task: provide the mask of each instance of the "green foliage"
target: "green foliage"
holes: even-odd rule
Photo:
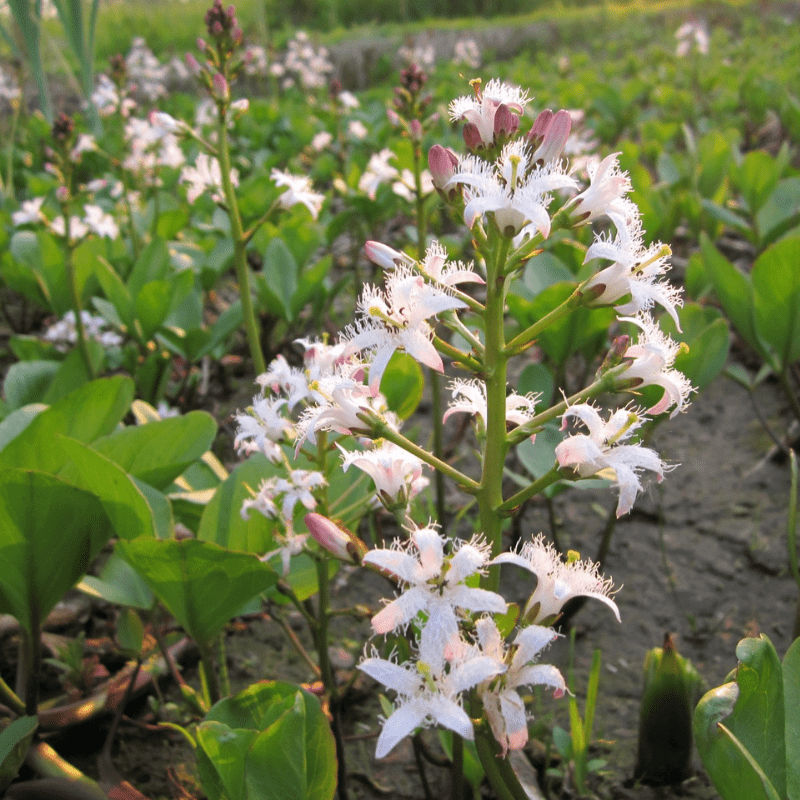
[[[258,560],[257,556],[225,549],[214,544],[190,539],[179,541],[163,541],[147,538],[140,538],[135,540],[118,542],[117,549],[145,580],[152,591],[187,632],[203,647],[208,647],[215,637],[232,618],[241,612],[246,603],[275,583],[276,575]]]
[[[38,718],[34,716],[23,716],[9,723],[0,733],[0,791],[4,791],[16,776],[25,759],[29,745],[38,727]]]
[[[210,800],[304,800],[308,798],[331,800],[336,788],[336,759],[333,735],[317,699],[301,688],[287,683],[270,681],[256,684],[233,697],[222,700],[211,709],[196,729],[198,766],[202,786]]]
[[[748,638],[740,641],[736,650],[739,665],[728,681],[704,695],[695,711],[693,726],[698,749],[704,765],[724,800],[794,800],[800,788],[800,725],[800,698],[797,688],[800,682],[800,640],[796,640],[781,663],[770,640],[763,633],[758,639]]]

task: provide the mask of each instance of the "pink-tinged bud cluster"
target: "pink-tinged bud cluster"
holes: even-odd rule
[[[304,521],[312,537],[327,551],[339,560],[356,565],[360,565],[364,556],[368,551],[367,545],[348,529],[315,512],[311,512],[305,516]]]
[[[205,22],[209,35],[216,40],[220,45],[233,46],[240,44],[242,40],[242,32],[237,22],[235,14],[235,7],[231,4],[227,9],[223,9],[221,0],[215,0],[212,6],[205,15]]]

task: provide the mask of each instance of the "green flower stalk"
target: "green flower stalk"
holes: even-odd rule
[[[644,684],[640,716],[637,760],[634,777],[647,784],[664,785],[679,783],[691,775],[692,732],[692,715],[701,679],[691,662],[678,653],[670,635],[665,634],[663,647],[653,649],[647,653],[644,665]]]

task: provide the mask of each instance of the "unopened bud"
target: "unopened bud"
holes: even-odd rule
[[[192,53],[187,53],[185,57],[185,62],[190,71],[196,75],[200,73],[202,69],[201,65],[196,58]]]
[[[218,72],[213,75],[212,84],[214,95],[221,100],[226,101],[230,99],[230,91],[228,83],[223,74]]]
[[[544,109],[538,114],[528,135],[529,141],[532,147],[537,148],[542,142],[546,132],[554,116],[554,114],[551,109]]]
[[[428,163],[431,176],[434,187],[443,190],[450,179],[452,178],[459,163],[458,157],[450,150],[438,144],[431,147],[428,156]]]
[[[631,337],[627,334],[616,337],[613,341],[612,345],[598,371],[596,375],[600,376],[609,370],[621,363],[630,345]]]
[[[364,250],[368,259],[383,269],[388,270],[394,269],[400,265],[413,262],[407,255],[379,242],[370,240],[366,242]]]
[[[474,124],[469,122],[464,124],[463,133],[463,137],[465,144],[469,150],[473,152],[484,147],[485,146],[478,127]]]
[[[305,515],[305,523],[312,537],[326,550],[338,559],[353,564],[360,564],[368,549],[365,543],[347,529],[337,525],[329,519],[314,512]]]
[[[496,110],[494,118],[494,133],[495,141],[505,140],[513,136],[519,125],[519,118],[517,114],[513,113],[509,107],[505,104],[501,103]]]
[[[548,124],[542,140],[533,155],[533,162],[550,163],[560,158],[571,131],[572,120],[568,111],[562,109],[555,114]]]

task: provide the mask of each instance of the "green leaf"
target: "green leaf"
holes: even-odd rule
[[[751,211],[754,215],[765,203],[777,184],[780,177],[780,166],[777,160],[764,151],[754,150],[746,154],[741,163],[734,171],[734,177],[740,191],[746,200]]]
[[[48,407],[42,403],[37,404],[33,403],[18,409],[10,413],[0,424],[0,451],[12,440],[18,436],[33,420],[42,411]]]
[[[111,529],[102,507],[94,495],[46,474],[18,469],[0,469],[0,530],[4,531],[0,544],[0,611],[13,615],[25,630],[30,632],[35,621],[38,625],[61,598],[85,573],[91,561],[110,536]]]
[[[782,366],[786,368],[800,357],[800,238],[788,238],[780,241],[761,254],[752,269],[752,282],[754,294],[755,326],[757,333],[775,349]]]
[[[199,777],[209,800],[221,800],[225,798],[246,799],[245,777],[249,750],[253,743],[258,737],[258,730],[234,730],[220,722],[209,720],[201,723],[196,730]]]
[[[97,496],[110,520],[117,535],[125,539],[156,535],[154,514],[145,497],[125,470],[87,445],[60,435],[57,444],[65,449],[71,463],[60,473],[60,477]]]
[[[694,712],[693,729],[696,743],[705,767],[724,800],[760,800],[766,798],[773,800],[773,796],[765,786],[764,775],[781,798],[785,795],[786,777],[786,754],[784,738],[784,704],[781,666],[771,642],[763,634],[759,639],[749,638],[740,641],[735,653],[740,662],[735,680],[714,689],[704,695]],[[750,754],[748,759],[742,752],[742,747]],[[720,727],[724,721],[725,732]]]
[[[34,716],[25,716],[12,721],[0,734],[0,792],[4,792],[16,776],[25,759],[30,744],[38,726],[38,718]]]
[[[13,364],[9,367],[3,382],[3,390],[9,409],[15,409],[42,400],[60,366],[59,361],[23,361]]]
[[[754,301],[752,284],[749,278],[737,270],[717,249],[704,233],[701,237],[701,253],[706,271],[713,287],[729,319],[741,336],[758,352],[762,352],[761,343],[757,336],[754,324]]]
[[[216,424],[211,416],[205,412],[194,411],[182,416],[164,419],[153,423],[125,428],[93,442],[93,448],[120,466],[132,475],[158,489],[165,489],[191,464],[202,457],[212,444],[216,433]]]
[[[275,237],[270,242],[265,252],[262,271],[264,291],[276,301],[281,311],[281,316],[288,321],[292,321],[294,316],[292,305],[293,296],[297,290],[297,278],[298,268],[296,260],[284,241],[279,237]]]
[[[131,297],[137,297],[142,288],[146,283],[168,278],[170,266],[170,258],[168,248],[163,239],[155,238],[142,251],[132,269],[127,281],[127,289]]]
[[[130,292],[115,269],[106,259],[99,257],[95,265],[95,274],[106,297],[114,307],[120,319],[129,330],[133,327],[134,313],[134,304]]]
[[[145,341],[149,341],[161,326],[168,314],[171,306],[173,289],[170,281],[166,280],[148,281],[137,294],[135,304],[136,315],[141,326],[142,336]]]
[[[116,544],[119,552],[142,576],[156,595],[185,630],[203,647],[209,646],[213,639],[247,602],[274,584],[277,577],[255,555],[227,550],[211,543],[190,539],[179,541],[162,541],[144,538],[131,541],[121,541]]]
[[[243,781],[245,789],[229,796],[238,800],[331,800],[336,788],[336,768],[335,745],[329,724],[316,698],[293,684],[270,681],[256,684],[233,697],[221,701],[212,708],[198,727],[198,742],[225,787],[241,787]],[[236,743],[236,748],[227,747],[228,741]]]
[[[113,552],[101,569],[99,576],[85,576],[77,587],[84,593],[113,604],[145,610],[153,609],[154,597],[148,585],[135,569],[117,553]]]
[[[407,354],[397,351],[392,356],[381,379],[381,391],[386,398],[389,408],[397,414],[400,419],[407,419],[417,408],[422,398],[424,386],[424,379],[421,367],[415,359]]]
[[[129,409],[134,393],[134,382],[128,377],[119,376],[94,381],[73,392],[38,415],[21,433],[8,443],[0,453],[0,466],[25,467],[55,474],[64,466],[66,459],[65,453],[52,445],[57,435],[62,434],[87,444],[113,430],[120,422]]]
[[[197,535],[200,540],[214,542],[224,547],[245,552],[262,554],[273,548],[273,525],[260,513],[251,513],[248,520],[241,517],[242,502],[252,497],[258,491],[262,481],[278,473],[278,468],[261,454],[254,454],[246,461],[239,464],[230,475],[217,489],[213,498],[204,509]]]
[[[43,398],[44,403],[52,404],[62,399],[92,380],[92,375],[87,368],[85,356],[81,349],[76,346],[59,365],[59,369],[54,376]],[[102,373],[105,354],[103,346],[98,342],[90,339],[86,342],[88,355],[93,367],[94,374]]]
[[[787,778],[787,794],[788,800],[800,800],[800,637],[792,643],[786,654],[782,663],[785,716],[785,739]]]

